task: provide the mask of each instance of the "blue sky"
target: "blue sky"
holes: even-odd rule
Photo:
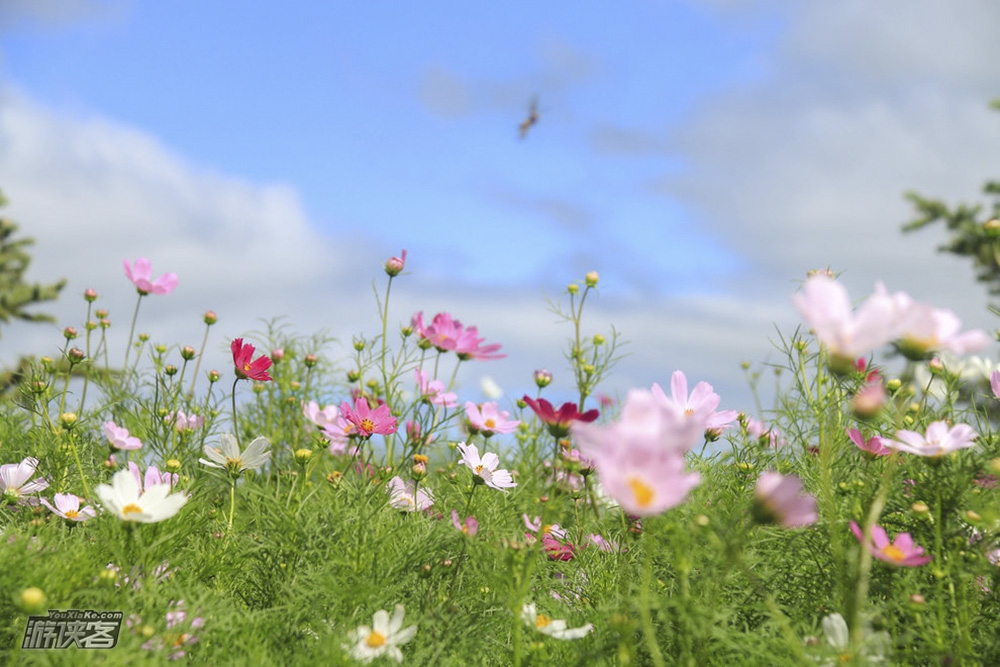
[[[403,321],[415,310],[448,310],[512,352],[508,359],[484,369],[514,391],[540,364],[558,368],[563,337],[543,301],[591,269],[603,276],[592,320],[595,332],[613,322],[633,344],[609,393],[668,379],[675,367],[731,393],[733,408],[749,408],[740,362],[773,359],[775,330],[797,326],[789,298],[806,269],[828,266],[840,271],[858,299],[878,280],[959,313],[970,325],[994,327],[968,266],[933,251],[941,235],[900,236],[910,211],[901,194],[911,188],[952,200],[973,198],[994,167],[1000,120],[988,111],[1000,49],[989,29],[1000,16],[992,2],[961,0],[954,12],[930,0],[801,4],[782,0],[653,2],[552,4],[376,3],[12,0],[0,6],[0,186],[13,202],[7,212],[39,239],[38,275],[68,275],[73,290],[94,286],[110,296],[120,289],[120,257],[144,255],[182,276],[179,291],[143,314],[170,341],[195,335],[176,320],[183,312],[223,311],[237,336],[261,318],[283,315],[306,333],[322,326],[349,340],[352,329],[371,328],[370,282],[383,260],[406,246],[411,257],[396,319]],[[541,116],[524,141],[516,133],[536,95]],[[68,303],[59,315],[79,317]]]

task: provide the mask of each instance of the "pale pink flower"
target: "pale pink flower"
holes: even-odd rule
[[[870,418],[878,414],[888,398],[885,388],[880,379],[876,379],[866,383],[862,388],[857,391],[851,400],[851,408],[854,414],[861,418]]]
[[[6,464],[0,465],[0,499],[7,504],[37,504],[37,499],[25,497],[30,494],[34,494],[48,488],[49,482],[42,478],[29,481],[36,471],[39,461],[33,457],[27,457],[17,464]]]
[[[446,392],[446,388],[444,382],[439,379],[429,380],[427,374],[423,373],[420,369],[415,369],[415,376],[421,398],[435,405],[439,405],[448,408],[452,408],[457,406],[457,394],[450,392]]]
[[[747,416],[746,421],[746,427],[747,433],[750,437],[763,443],[765,438],[769,446],[777,449],[785,446],[787,442],[781,435],[779,430],[773,426],[769,426],[760,421],[755,418]]]
[[[886,446],[885,441],[879,436],[873,436],[866,441],[858,428],[849,428],[846,432],[851,440],[859,449],[875,456],[885,456],[891,454],[892,449]]]
[[[667,406],[653,391],[634,389],[628,392],[618,420],[610,424],[583,423],[578,421],[569,423],[569,430],[583,454],[596,459],[594,452],[604,449],[647,448],[653,451],[670,451],[681,454],[692,448],[704,434],[704,423],[687,418],[684,413]]]
[[[946,351],[959,355],[982,350],[995,340],[984,331],[979,329],[961,332],[961,321],[952,311],[945,309],[937,309],[925,304],[916,302],[906,295],[901,295],[902,311],[897,325],[898,349],[909,358],[919,360],[928,358],[933,352]]]
[[[856,522],[850,521],[850,527],[852,532],[861,543],[866,545],[869,550],[876,558],[894,565],[905,567],[915,567],[924,565],[932,560],[931,555],[926,555],[923,547],[915,545],[909,533],[905,532],[898,534],[895,540],[890,543],[885,529],[877,525],[871,526],[871,541],[866,540],[863,531]]]
[[[516,420],[510,420],[508,412],[499,410],[497,403],[491,402],[478,405],[470,401],[465,404],[465,412],[470,425],[470,431],[474,433],[480,432],[488,437],[496,433],[507,434],[515,432],[520,422]]]
[[[711,431],[715,438],[736,419],[739,414],[734,410],[715,412],[722,399],[707,382],[699,381],[689,395],[687,379],[683,371],[677,370],[671,376],[671,396],[668,398],[658,383],[652,385],[652,393],[667,409],[673,412],[676,419],[689,421],[693,428],[700,425],[700,431],[694,436],[695,442],[707,431]]]
[[[112,421],[108,421],[103,424],[104,432],[112,448],[118,450],[136,450],[142,447],[142,442],[138,437],[131,436],[127,428],[118,426]]]
[[[480,457],[477,446],[464,443],[456,444],[462,456],[462,463],[472,470],[476,480],[481,482],[488,486],[502,491],[516,486],[511,474],[507,469],[497,469],[500,462],[497,454],[490,452],[485,453]]]
[[[173,423],[175,429],[178,433],[188,430],[198,430],[204,423],[204,417],[194,414],[188,415],[181,411],[175,413],[168,413],[164,418],[165,423]]]
[[[994,370],[990,376],[990,382],[993,395],[1000,400],[1000,370]]]
[[[97,515],[95,509],[90,505],[80,508],[81,498],[73,494],[63,493],[58,493],[54,495],[54,505],[44,498],[40,500],[41,504],[48,508],[50,511],[66,520],[76,522],[82,522]]]
[[[180,476],[176,473],[172,473],[165,471],[161,471],[154,465],[150,465],[144,473],[141,472],[138,465],[133,461],[129,461],[127,467],[133,476],[140,491],[142,491],[156,485],[167,485],[172,487],[178,483]]]
[[[658,514],[683,502],[690,491],[701,483],[700,473],[685,471],[683,453],[668,449],[656,449],[641,445],[635,446],[624,443],[621,447],[607,446],[594,451],[592,455],[605,493],[618,502],[625,513],[640,516],[648,516]]]
[[[433,494],[430,489],[423,487],[418,488],[413,480],[404,481],[400,476],[394,476],[387,485],[390,498],[389,503],[393,508],[400,509],[412,512],[426,510],[434,504]]]
[[[452,509],[452,522],[455,528],[469,537],[475,537],[478,531],[478,521],[472,516],[467,517],[464,522],[461,522],[457,510]]]
[[[970,425],[960,423],[950,428],[945,420],[939,420],[928,425],[924,435],[910,430],[900,430],[895,433],[896,440],[885,440],[884,444],[890,448],[920,456],[929,457],[938,457],[961,449],[973,447],[977,435]]]
[[[166,273],[152,282],[151,277],[152,272],[150,261],[144,257],[139,257],[132,266],[126,258],[124,261],[124,268],[127,278],[134,284],[141,295],[152,293],[164,295],[169,294],[177,285],[178,279],[175,273]]]
[[[776,472],[769,471],[762,474],[758,480],[755,491],[755,516],[760,523],[779,523],[786,528],[793,528],[814,524],[818,517],[816,499],[803,491],[803,486],[799,478],[793,475],[783,476]]]
[[[319,405],[316,401],[310,401],[307,403],[303,402],[302,407],[304,417],[310,422],[321,429],[325,429],[327,426],[335,424],[340,414],[338,407],[332,404],[322,408]]]
[[[818,273],[807,278],[802,289],[793,296],[793,302],[818,339],[840,365],[848,364],[896,338],[896,324],[899,308],[897,298],[888,294],[880,283],[876,285],[876,291],[861,304],[856,311],[852,307],[847,291],[838,281],[823,273]]]
[[[499,359],[507,355],[497,353],[502,345],[496,344],[482,346],[481,344],[485,339],[479,338],[477,328],[473,326],[466,329],[459,320],[454,320],[449,313],[437,313],[429,326],[424,326],[422,312],[418,312],[411,320],[411,326],[428,348],[432,346],[441,352],[454,351],[462,359]]]

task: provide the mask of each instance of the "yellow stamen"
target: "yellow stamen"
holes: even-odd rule
[[[550,618],[543,614],[539,614],[536,619],[536,627],[540,629],[548,626],[551,622]]]
[[[904,559],[905,555],[902,550],[891,544],[882,548],[880,551],[892,560],[898,562]]]
[[[134,513],[141,513],[144,511],[138,505],[134,504],[129,504],[122,508],[122,515],[128,515]]]
[[[474,471],[477,475],[481,475],[481,473],[484,467],[483,465],[478,465],[474,470]]]
[[[245,373],[249,373],[251,368],[251,364],[249,363],[245,363],[243,369]]]
[[[366,418],[361,421],[360,427],[363,431],[367,431],[369,432],[374,431],[375,426],[373,420]]]
[[[365,642],[369,648],[378,648],[386,644],[386,640],[385,636],[378,632],[373,630],[366,639]]]
[[[642,508],[649,506],[652,502],[655,495],[654,490],[639,479],[635,477],[631,477],[626,480],[627,484],[632,491],[638,505]]]
[[[484,424],[488,429],[492,429],[495,428],[495,420],[491,418],[489,418],[485,420]]]
[[[74,519],[80,515],[78,511],[74,510],[67,510],[64,514],[67,519]]]

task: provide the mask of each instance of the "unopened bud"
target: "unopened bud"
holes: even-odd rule
[[[109,314],[107,310],[105,309],[96,309],[94,314],[98,318],[107,318]]]
[[[143,343],[148,342],[150,338],[150,334],[146,333],[139,333],[137,337],[139,341]]]
[[[70,326],[65,328],[63,332],[64,337],[68,340],[73,340],[78,336],[78,332],[76,328]]]
[[[578,293],[579,289],[578,285],[574,283],[571,283],[573,284],[568,285],[567,290],[569,294],[574,295]]]
[[[72,364],[79,363],[84,360],[85,356],[84,352],[78,348],[73,347],[67,353],[67,357]]]
[[[585,278],[585,282],[588,287],[592,288],[597,286],[599,279],[599,274],[595,271],[591,271],[586,274]]]
[[[22,590],[18,598],[19,605],[24,612],[36,612],[44,609],[46,601],[46,597],[42,589],[35,587],[29,587]]]
[[[553,379],[552,373],[545,369],[539,369],[534,372],[534,381],[539,388],[543,388],[549,385]]]
[[[176,459],[170,459],[165,462],[165,467],[168,472],[175,473],[180,471],[181,467],[181,462]]]
[[[214,383],[220,380],[222,374],[217,370],[212,370],[208,372],[207,376],[210,383]]]
[[[593,341],[594,345],[601,345],[605,342],[605,338],[602,334],[597,334],[593,336]]]
[[[271,353],[270,357],[272,362],[276,364],[284,360],[285,356],[285,352],[283,348],[275,348]]]
[[[392,257],[384,263],[384,268],[386,274],[393,278],[404,270],[407,252],[404,248],[401,253],[401,257]]]
[[[98,297],[98,293],[92,288],[87,288],[84,293],[84,297],[86,301],[91,303],[95,301]]]
[[[300,465],[304,465],[311,459],[313,455],[313,450],[306,448],[301,448],[295,451],[294,456],[295,461]]]
[[[360,373],[356,370],[351,370],[347,372],[347,378],[350,383],[356,383],[360,378]]]
[[[69,429],[76,425],[78,421],[78,414],[71,412],[66,412],[61,414],[59,420],[61,425],[65,428]]]
[[[215,311],[210,310],[205,312],[203,316],[203,321],[206,325],[210,326],[215,324],[218,319],[217,315]]]
[[[354,349],[359,352],[364,350],[366,346],[366,342],[362,339],[356,339],[353,344]]]
[[[918,515],[926,515],[930,510],[929,506],[925,503],[917,501],[919,502],[914,502],[911,506],[911,510]]]
[[[317,357],[313,354],[307,354],[304,358],[304,363],[307,368],[311,368],[317,365]]]
[[[169,364],[164,367],[164,372],[167,376],[171,376],[177,375],[178,369],[174,364]]]
[[[193,359],[196,354],[196,350],[190,346],[186,346],[181,349],[181,355],[183,360],[189,361]]]

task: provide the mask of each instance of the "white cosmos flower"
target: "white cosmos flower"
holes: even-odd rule
[[[104,507],[123,520],[144,523],[155,523],[174,516],[188,500],[183,493],[171,493],[170,484],[162,484],[147,486],[143,492],[129,469],[121,469],[113,475],[110,485],[102,484],[96,488],[96,492]]]
[[[540,633],[562,640],[568,640],[582,638],[593,630],[593,625],[588,623],[578,628],[568,628],[565,620],[552,619],[546,615],[537,613],[536,607],[534,603],[523,604],[521,615],[526,624],[533,627]]]
[[[405,607],[397,603],[391,618],[386,610],[376,611],[373,617],[373,623],[371,627],[364,625],[348,632],[349,643],[342,646],[352,657],[365,663],[370,662],[378,656],[385,655],[398,662],[402,662],[402,653],[398,646],[407,642],[415,635],[417,629],[415,625],[402,628]]]
[[[477,446],[458,442],[457,447],[462,455],[462,463],[471,469],[476,477],[488,486],[503,491],[507,488],[511,488],[516,486],[509,471],[505,469],[496,469],[500,462],[498,455],[487,451],[480,457]]]
[[[218,446],[204,445],[204,454],[211,460],[199,459],[200,463],[213,467],[227,470],[232,476],[237,477],[241,475],[243,471],[250,469],[257,470],[269,460],[271,452],[267,449],[270,444],[269,440],[263,436],[255,438],[241,454],[236,437],[231,434],[225,433],[220,436],[220,442]]]

